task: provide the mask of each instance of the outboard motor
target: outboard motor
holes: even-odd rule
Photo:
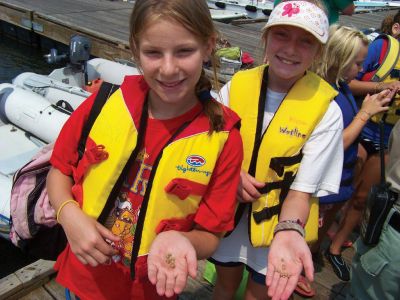
[[[85,81],[85,85],[89,84],[88,83],[87,66],[87,62],[90,58],[90,53],[91,47],[90,40],[87,38],[82,36],[76,35],[75,35],[71,37],[70,44],[70,63],[78,67],[81,67],[84,75]]]
[[[72,73],[82,73],[84,76],[84,83],[80,85],[83,86],[88,83],[87,66],[87,62],[90,58],[91,44],[89,38],[83,36],[77,35],[73,35],[70,40],[69,50],[69,54],[58,54],[57,49],[51,49],[49,54],[45,55],[45,57],[48,63],[53,64],[61,62],[69,59],[69,67]],[[53,78],[58,79],[56,74]],[[70,82],[63,82],[68,84]]]

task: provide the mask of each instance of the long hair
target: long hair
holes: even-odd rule
[[[345,74],[359,52],[362,46],[366,46],[367,48],[369,42],[366,36],[356,28],[337,25],[331,25],[330,30],[329,39],[322,57],[322,61],[316,66],[315,72],[329,82],[335,82],[337,86],[340,81],[345,81]]]
[[[148,24],[162,20],[171,20],[180,24],[187,30],[197,37],[201,42],[206,43],[212,38],[216,38],[218,34],[211,17],[209,9],[205,0],[136,0],[130,19],[130,46],[134,59],[140,68],[139,49],[141,36]],[[215,101],[211,101],[211,96],[207,97],[201,96],[210,92],[212,87],[212,83],[206,75],[203,69],[199,80],[196,85],[195,92],[203,104],[204,111],[208,118],[210,123],[210,132],[222,130],[224,125],[223,116],[223,110],[221,105]],[[214,81],[215,85],[218,86],[217,73],[215,68],[216,64],[216,60],[213,49],[210,59],[213,67]]]

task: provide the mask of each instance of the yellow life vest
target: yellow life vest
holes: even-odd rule
[[[249,220],[250,241],[254,247],[269,246],[273,237],[273,231],[278,221],[278,216],[281,206],[298,171],[302,155],[301,149],[309,138],[312,132],[324,115],[331,101],[338,93],[329,84],[313,73],[309,72],[295,83],[288,93],[275,114],[263,136],[261,132],[265,106],[265,101],[260,100],[263,96],[260,91],[266,94],[266,85],[268,69],[265,65],[254,69],[236,73],[232,79],[230,90],[230,106],[241,118],[241,131],[244,147],[244,161],[241,169],[247,170],[258,180],[267,184],[260,191],[263,195],[253,203],[249,212]],[[311,242],[316,240],[318,235],[318,202],[317,198],[312,198],[310,214],[305,228],[306,234],[306,241]],[[243,210],[243,206],[237,210]]]
[[[225,127],[222,131],[209,134],[209,120],[202,112],[183,128],[172,141],[165,146],[154,163],[141,207],[134,238],[131,269],[134,275],[134,265],[138,256],[146,255],[156,235],[156,228],[162,220],[177,219],[184,219],[189,215],[196,212],[209,183],[216,163],[232,128],[237,125],[239,118],[231,111],[225,113]],[[146,92],[138,86],[134,96],[123,92],[122,85],[108,100],[97,118],[89,134],[89,139],[97,145],[102,145],[108,154],[108,158],[100,163],[91,166],[86,174],[82,185],[83,193],[83,210],[92,217],[97,218],[103,213],[106,205],[114,204],[115,187],[124,175],[122,171],[128,165],[128,161],[133,162],[140,148],[138,138],[144,135],[143,126],[143,119],[148,117],[143,108]],[[130,106],[135,108],[135,115],[139,115],[142,121],[136,123],[127,105],[131,101],[136,101]],[[137,82],[127,82],[131,85]]]
[[[363,76],[361,80],[365,81],[384,82],[392,82],[400,80],[400,45],[399,41],[395,38],[389,35],[381,35],[376,38],[379,39],[383,39],[387,49],[382,49],[382,52],[380,56],[380,63],[379,67],[375,70],[367,73]],[[394,125],[400,117],[400,98],[397,94],[390,107],[386,117],[385,122],[386,123]],[[381,120],[384,113],[380,113],[371,117],[372,121],[377,123]]]

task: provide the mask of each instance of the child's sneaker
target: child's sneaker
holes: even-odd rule
[[[329,248],[325,251],[325,256],[330,264],[331,264],[333,269],[335,273],[338,277],[340,279],[343,281],[349,281],[350,279],[350,271],[349,267],[340,254],[336,255],[330,253]]]

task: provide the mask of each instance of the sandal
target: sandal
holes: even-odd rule
[[[297,285],[295,289],[295,292],[299,295],[306,298],[310,298],[314,296],[315,296],[316,292],[315,291],[312,287],[310,282],[307,280],[305,276],[301,275],[300,276]]]

